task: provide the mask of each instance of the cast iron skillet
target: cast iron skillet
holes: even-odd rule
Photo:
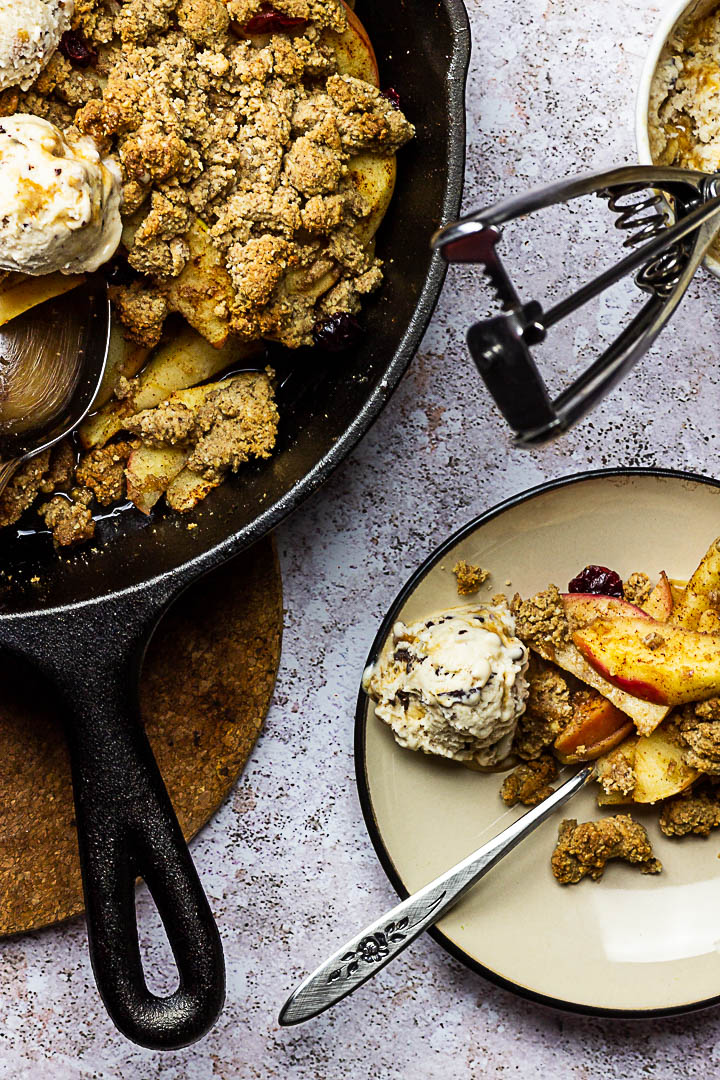
[[[30,660],[38,671],[55,682],[65,718],[71,757],[91,959],[99,990],[114,1022],[130,1039],[151,1048],[178,1048],[202,1036],[216,1019],[224,1000],[224,966],[220,937],[138,717],[138,677],[148,640],[166,607],[188,584],[270,531],[331,474],[376,418],[402,376],[428,324],[443,281],[444,267],[427,243],[435,227],[459,216],[464,160],[464,88],[470,48],[469,28],[462,0],[358,0],[358,13],[370,32],[380,62],[383,85],[395,87],[419,135],[400,155],[398,188],[378,243],[386,264],[386,283],[365,311],[365,342],[351,353],[322,360],[313,351],[280,360],[282,426],[278,454],[221,487],[191,516],[160,515],[148,521],[133,511],[111,516],[100,525],[96,548],[60,558],[45,536],[28,541],[17,534],[0,542],[0,564],[6,573],[0,588],[0,644]],[[179,989],[159,999],[146,988],[139,951],[134,903],[135,877],[145,879],[165,925],[178,969]]]

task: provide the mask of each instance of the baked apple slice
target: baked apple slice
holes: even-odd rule
[[[573,641],[585,659],[607,681],[626,692],[649,702],[670,706],[709,699],[720,695],[720,636],[700,633],[671,625],[645,619],[616,618],[599,620],[574,632]]]
[[[633,721],[596,690],[588,690],[577,693],[573,699],[573,716],[568,725],[555,741],[554,746],[556,754],[562,762],[567,764],[593,760],[607,753],[633,733],[634,727]]]
[[[720,537],[711,544],[676,604],[672,617],[672,623],[692,630],[697,629],[700,618],[705,611],[720,608]]]
[[[637,739],[634,758],[635,786],[632,796],[633,801],[639,803],[654,803],[678,794],[691,785],[699,775],[698,771],[685,764],[681,746],[675,741],[671,727],[666,729],[663,725],[648,737]]]
[[[622,599],[604,595],[587,593],[563,593],[561,597],[566,615],[572,626],[582,626],[587,625],[599,618],[614,618],[623,616],[634,618],[652,618],[643,609]]]
[[[322,39],[330,43],[334,49],[339,73],[369,82],[376,87],[380,85],[377,59],[368,32],[354,11],[346,5],[347,27],[342,33],[328,30],[323,32]]]
[[[0,281],[0,326],[5,325],[21,315],[47,301],[58,297],[76,288],[85,282],[85,275],[65,275],[60,272],[36,277],[17,273],[10,273]]]
[[[673,613],[674,605],[674,600],[671,585],[666,573],[662,570],[659,580],[647,600],[642,606],[642,610],[656,620],[662,622],[667,622]]]
[[[166,297],[169,309],[180,313],[190,325],[215,347],[220,348],[226,344],[229,334],[229,313],[234,297],[234,289],[221,252],[217,249],[206,225],[198,219],[191,226],[186,236],[189,247],[190,257],[181,273],[167,284]]]

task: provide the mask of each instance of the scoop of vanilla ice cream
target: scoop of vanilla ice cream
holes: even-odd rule
[[[376,664],[367,669],[362,682],[367,693],[376,701],[376,714],[389,724],[399,745],[407,748],[485,766],[495,764],[508,755],[518,718],[524,710],[528,689],[524,675],[528,661],[528,650],[515,635],[515,622],[506,604],[497,603],[453,609],[412,624],[397,623]]]
[[[68,274],[93,271],[112,257],[121,239],[121,173],[118,164],[110,158],[102,158],[92,138],[67,136],[46,120],[28,114],[16,114],[0,120],[0,268],[32,275],[41,275],[59,271]]]
[[[23,90],[27,90],[44,68],[57,49],[62,35],[69,29],[74,8],[74,0],[0,0],[0,90],[19,85]]]

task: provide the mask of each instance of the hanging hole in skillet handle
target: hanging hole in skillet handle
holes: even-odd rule
[[[178,1049],[200,1039],[213,1025],[222,1010],[225,992],[224,958],[219,933],[140,719],[138,695],[139,674],[146,644],[165,604],[143,598],[142,605],[132,598],[115,597],[89,607],[41,612],[31,619],[19,617],[13,634],[12,619],[3,623],[2,641],[37,665],[59,688],[70,755],[91,962],[98,988],[112,1021],[127,1038],[149,1049]],[[165,997],[153,994],[146,985],[138,937],[135,886],[137,877],[144,879],[163,923],[177,970],[176,990]]]
[[[69,729],[79,837],[91,958],[98,988],[113,1021],[128,1038],[151,1049],[175,1049],[199,1039],[213,1026],[224,1002],[224,957],[217,927],[138,716],[134,677],[128,680],[126,671],[113,684],[99,678],[86,683]],[[178,988],[167,997],[158,997],[147,988],[138,941],[135,878],[143,877],[159,913],[177,966]]]

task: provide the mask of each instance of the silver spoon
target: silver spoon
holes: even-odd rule
[[[396,906],[352,938],[303,981],[288,999],[280,1012],[279,1023],[284,1026],[298,1024],[317,1016],[353,992],[389,963],[424,931],[437,923],[475,883],[558,808],[564,804],[594,777],[594,764],[583,768],[558,788],[554,793],[464,860]]]
[[[38,306],[0,328],[0,495],[21,464],[54,445],[76,428],[90,410],[103,378],[108,352],[110,329],[110,307],[104,282],[97,277],[79,288]]]

